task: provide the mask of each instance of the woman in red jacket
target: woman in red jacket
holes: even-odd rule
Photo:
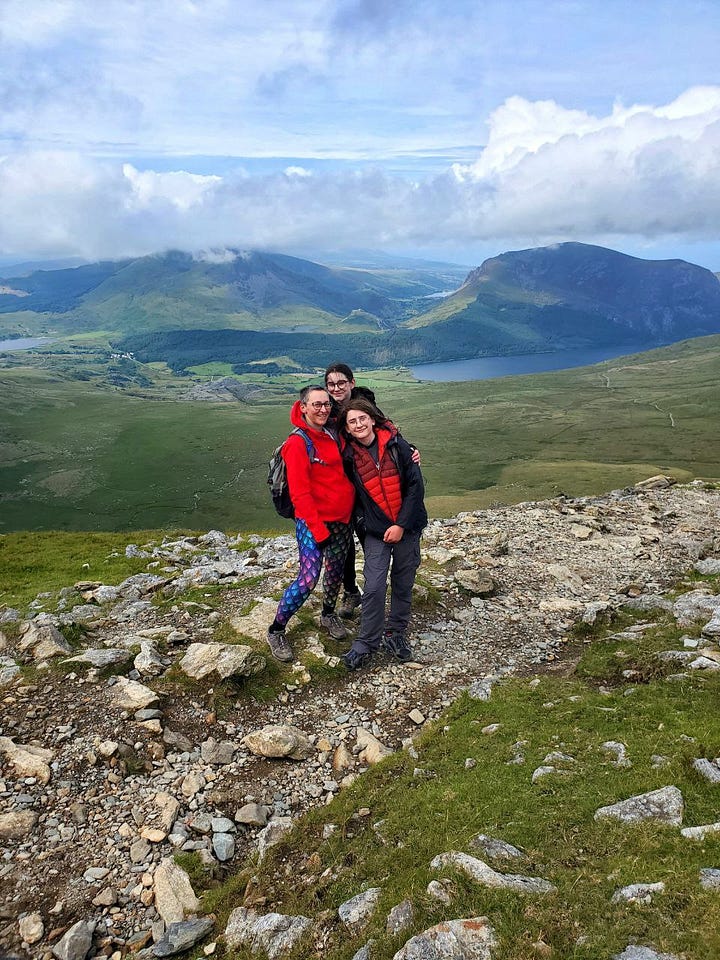
[[[345,560],[352,537],[351,515],[355,498],[355,491],[345,472],[338,442],[334,434],[326,426],[331,407],[329,395],[323,386],[310,386],[303,389],[291,412],[291,421],[294,427],[302,430],[311,441],[313,449],[309,452],[302,435],[293,432],[283,446],[282,456],[285,461],[289,493],[294,507],[299,557],[299,572],[292,584],[285,590],[273,622],[268,631],[268,643],[274,658],[287,662],[294,660],[294,654],[284,632],[290,617],[300,609],[317,583],[324,563],[322,625],[334,639],[345,639],[348,631],[335,613],[335,606],[342,582]]]

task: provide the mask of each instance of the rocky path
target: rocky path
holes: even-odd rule
[[[719,553],[720,492],[701,486],[677,487],[657,484],[581,500],[560,499],[478,512],[431,523],[425,535],[413,632],[414,663],[402,666],[380,656],[370,669],[344,677],[320,668],[337,649],[323,648],[322,637],[303,628],[296,644],[301,662],[263,689],[262,637],[275,605],[271,599],[292,574],[295,552],[293,538],[255,539],[249,550],[215,530],[201,538],[127,548],[148,558],[148,572],[115,587],[88,581],[37,601],[29,622],[17,612],[0,610],[0,676],[2,707],[0,799],[0,943],[8,956],[51,958],[66,931],[79,920],[94,924],[91,951],[117,958],[158,939],[173,913],[168,861],[177,850],[195,850],[217,873],[234,869],[313,804],[321,804],[384,751],[397,749],[471,684],[478,696],[502,672],[546,669],[571,657],[573,623],[637,597],[660,592],[700,557]],[[218,660],[220,643],[234,638],[232,666]],[[303,759],[279,760],[260,755],[285,750]],[[260,738],[243,739],[269,725],[282,728]],[[215,655],[214,664],[191,667],[191,659]],[[234,687],[233,677],[259,672]],[[243,692],[249,682],[255,698]]]

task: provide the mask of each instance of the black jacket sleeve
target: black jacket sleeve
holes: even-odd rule
[[[394,448],[397,452],[398,458],[398,465],[400,472],[403,501],[398,515],[397,524],[407,530],[416,531],[422,530],[427,524],[427,515],[424,503],[424,483],[419,466],[412,461],[412,448],[403,437],[398,435],[395,440]]]

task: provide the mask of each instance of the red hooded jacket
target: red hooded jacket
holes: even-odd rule
[[[296,434],[291,435],[282,447],[282,456],[286,465],[289,492],[295,511],[296,519],[303,519],[317,542],[325,540],[330,532],[325,523],[332,521],[350,523],[355,497],[355,489],[345,473],[340,449],[333,435],[328,430],[318,430],[309,426],[303,417],[300,408],[300,402],[296,401],[291,410],[290,418],[293,426],[302,428],[314,445],[316,457],[322,462],[310,462],[305,442],[302,437]]]

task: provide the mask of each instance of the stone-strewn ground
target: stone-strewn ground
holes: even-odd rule
[[[295,547],[293,538],[255,539],[250,551],[215,530],[201,538],[128,549],[147,553],[148,572],[115,588],[88,582],[39,600],[29,624],[12,611],[0,611],[0,695],[2,706],[0,798],[0,943],[5,954],[21,957],[50,957],[64,932],[79,920],[96,922],[92,950],[116,957],[160,938],[165,924],[183,915],[168,893],[168,861],[177,849],[196,850],[219,871],[231,869],[310,806],[323,802],[386,748],[396,749],[472,683],[478,691],[500,673],[544,670],[572,659],[571,627],[631,597],[658,594],[699,558],[719,553],[720,492],[693,485],[617,492],[602,497],[529,503],[431,522],[423,539],[423,563],[412,635],[415,663],[400,666],[381,655],[369,670],[346,676],[318,676],[315,664],[341,651],[319,632],[295,643],[301,661],[268,701],[243,694],[243,684],[263,685],[262,636],[275,608],[271,598],[293,574]],[[304,760],[271,759],[284,745],[261,748],[244,737],[268,725],[298,728],[291,749]],[[220,606],[205,603],[195,588],[223,583]],[[236,633],[231,651],[208,646],[232,638],[231,622]],[[200,654],[214,654],[214,660],[196,666]],[[80,654],[87,662],[64,662]]]

